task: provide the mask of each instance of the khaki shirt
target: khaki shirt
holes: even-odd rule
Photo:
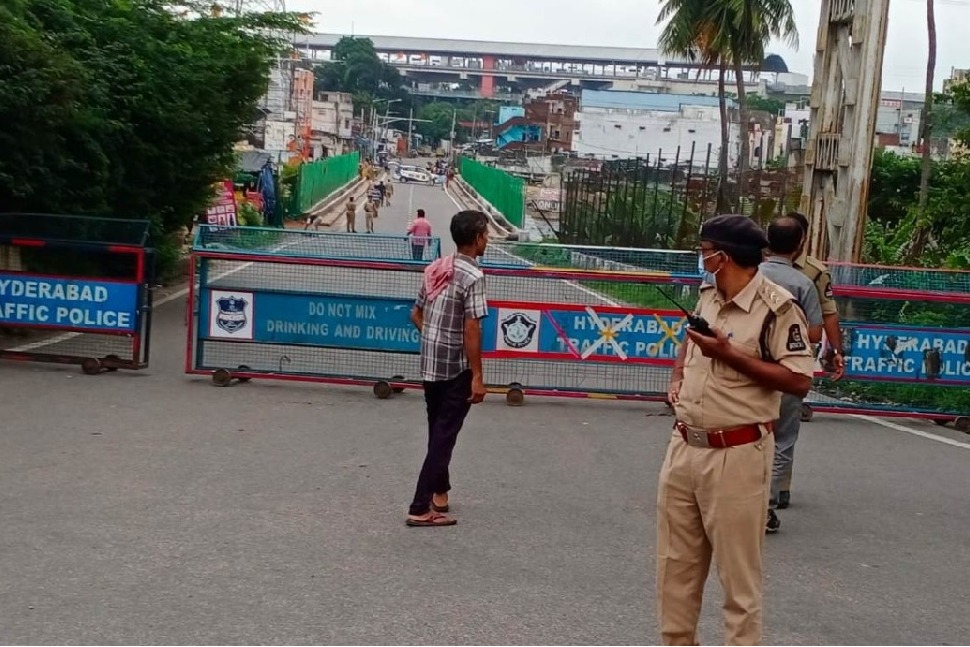
[[[773,311],[774,320],[767,330],[766,345],[772,359],[793,372],[811,377],[814,371],[814,362],[808,340],[808,325],[804,314],[788,291],[768,280],[759,272],[745,288],[728,303],[713,286],[702,286],[697,312],[715,328],[727,334],[734,347],[750,357],[761,357],[761,336],[766,319]],[[705,357],[693,342],[688,344],[685,358],[684,377],[679,394],[679,400],[674,406],[677,419],[692,427],[710,430],[724,429],[776,420],[779,415],[781,392],[762,385],[723,362]]]
[[[823,316],[838,314],[837,306],[833,292],[833,284],[831,274],[826,265],[811,255],[804,254],[794,262],[794,266],[801,271],[812,281],[816,288],[822,310]]]

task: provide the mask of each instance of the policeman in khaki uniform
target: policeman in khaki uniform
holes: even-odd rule
[[[669,645],[696,645],[703,590],[712,558],[716,556],[719,579],[724,590],[725,644],[756,645],[762,639],[762,550],[774,455],[772,421],[779,417],[781,391],[803,398],[810,390],[813,368],[806,317],[787,291],[763,277],[758,270],[767,240],[761,228],[745,216],[724,214],[708,221],[702,226],[700,251],[703,269],[713,275],[717,286],[704,284],[696,312],[709,323],[714,336],[706,336],[688,328],[673,371],[668,396],[677,417],[660,476],[658,495],[657,590],[662,641]]]
[[[842,337],[837,305],[834,297],[832,276],[826,265],[816,258],[808,254],[806,245],[803,249],[802,253],[794,262],[794,267],[802,271],[815,285],[822,310],[825,334],[829,344],[831,355],[832,379],[837,381],[843,377],[845,369],[845,362],[842,347]],[[789,212],[787,216],[798,221],[804,231],[807,240],[810,228],[810,224],[806,216],[798,212]],[[788,507],[786,502],[782,507]]]

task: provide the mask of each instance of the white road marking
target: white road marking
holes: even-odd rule
[[[941,436],[928,432],[905,426],[897,423],[871,416],[856,414],[849,414],[854,418],[891,429],[952,446],[970,450],[970,444],[964,443]]]

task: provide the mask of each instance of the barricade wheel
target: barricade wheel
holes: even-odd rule
[[[389,383],[385,381],[380,381],[375,384],[373,388],[373,393],[377,398],[382,400],[390,398],[393,392],[393,390]]]
[[[102,371],[102,362],[96,358],[87,358],[82,361],[81,366],[82,372],[87,375],[99,375]]]
[[[801,422],[811,422],[814,414],[813,410],[810,406],[806,404],[802,404],[801,411]]]
[[[244,365],[240,365],[236,368],[240,371],[248,372],[252,370],[250,366]],[[251,378],[247,377],[240,377],[236,379],[238,379],[240,383],[247,383],[251,381]]]
[[[215,386],[224,387],[229,386],[232,381],[232,374],[227,369],[218,369],[213,373],[212,378],[213,383]]]
[[[393,393],[398,394],[403,393],[406,389],[402,386],[393,386],[392,389]],[[401,382],[405,380],[404,376],[400,375],[394,375],[391,379],[392,382]]]
[[[959,431],[966,433],[970,433],[970,417],[962,416],[955,419],[954,424],[955,428]]]
[[[508,406],[523,406],[525,397],[523,387],[519,382],[513,382],[509,384],[509,389],[506,394],[506,401]]]
[[[120,357],[114,354],[109,354],[102,359],[103,366],[104,370],[110,372],[114,372],[118,371],[118,367],[115,362],[121,362]]]

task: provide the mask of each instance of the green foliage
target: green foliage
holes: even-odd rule
[[[457,127],[457,107],[450,103],[442,102],[431,102],[421,106],[417,113],[417,118],[428,121],[416,123],[416,131],[423,136],[426,141],[433,143],[450,137],[453,119]]]
[[[302,29],[296,17],[289,14],[251,14],[233,18],[179,18],[165,0],[7,0],[0,9],[0,151],[0,206],[13,211],[88,214],[152,220],[153,241],[159,245],[165,234],[187,224],[209,204],[212,183],[227,176],[235,162],[232,146],[250,120],[265,89],[269,66],[282,44],[265,33],[277,28],[291,33]]]
[[[747,95],[748,107],[753,110],[768,112],[774,116],[779,116],[785,111],[785,102],[779,99],[767,97],[763,97],[757,94]]]
[[[344,36],[336,44],[332,53],[332,60],[317,66],[314,70],[315,80],[315,92],[344,92],[354,95],[355,109],[362,111],[374,108],[376,99],[388,100],[393,99],[399,100],[398,109],[403,105],[405,110],[410,109],[410,95],[403,89],[403,80],[399,72],[392,66],[381,61],[370,39]]]
[[[872,168],[868,210],[868,218],[863,247],[863,261],[869,263],[892,265],[912,261],[921,266],[955,269],[970,269],[970,220],[967,216],[970,203],[970,160],[956,159],[934,162],[927,209],[922,215],[917,208],[920,166],[919,158],[902,157],[891,153],[877,152]],[[908,251],[918,228],[924,224],[930,233],[930,243],[918,259],[908,259]]]
[[[238,207],[237,216],[238,224],[242,226],[251,227],[259,227],[263,226],[263,217],[259,210],[251,203],[243,201]]]

